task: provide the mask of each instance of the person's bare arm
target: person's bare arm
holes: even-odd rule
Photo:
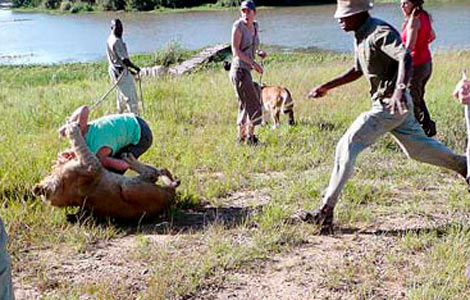
[[[396,87],[392,97],[388,106],[392,114],[398,109],[399,115],[407,112],[406,102],[404,98],[404,93],[409,82],[411,77],[412,71],[412,59],[411,54],[407,51],[403,59],[399,60],[397,79],[396,83]]]
[[[133,63],[132,62],[129,58],[125,58],[124,60],[123,58],[123,62],[129,70],[129,68],[130,68],[134,69],[137,74],[139,73],[141,69],[136,65]]]
[[[312,89],[308,94],[308,98],[319,98],[325,96],[328,91],[329,90],[348,83],[355,81],[363,75],[362,71],[353,66],[345,72],[337,77],[327,82]]]
[[[261,66],[244,54],[241,50],[241,44],[242,34],[239,28],[234,28],[232,35],[232,51],[233,55],[239,57],[239,59],[243,61],[251,66],[259,73],[263,73],[263,70]]]
[[[436,38],[436,34],[434,30],[435,29],[431,29],[430,37],[429,39],[429,43],[432,43]]]
[[[130,168],[129,164],[123,160],[110,157],[112,151],[110,148],[106,147],[102,147],[97,153],[96,155],[99,160],[104,167],[110,168],[121,171],[124,171]]]
[[[419,19],[417,15],[417,11],[415,7],[412,13],[406,27],[407,33],[407,39],[405,47],[409,49],[409,51],[413,51],[416,45],[418,34],[421,24]]]

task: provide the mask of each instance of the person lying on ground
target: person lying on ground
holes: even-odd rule
[[[387,23],[368,14],[373,5],[367,0],[338,0],[337,9],[335,15],[341,28],[346,32],[355,32],[355,64],[343,74],[328,82],[314,88],[309,94],[309,98],[317,98],[325,96],[329,90],[356,80],[364,75],[369,82],[372,102],[372,108],[368,111],[361,114],[352,124],[337,144],[333,170],[330,179],[329,185],[323,197],[321,207],[314,212],[302,211],[293,215],[291,219],[304,221],[321,225],[323,229],[332,230],[333,212],[341,192],[347,181],[352,176],[355,161],[360,152],[373,144],[382,136],[389,132],[394,136],[407,156],[419,161],[450,169],[465,177],[467,172],[466,157],[455,154],[440,142],[427,136],[420,125],[415,119],[413,111],[413,102],[407,89],[412,69],[411,55],[404,45],[397,30]]]
[[[110,115],[88,122],[89,112],[88,106],[81,106],[73,112],[67,122],[78,122],[86,143],[92,153],[96,155],[103,166],[109,170],[118,173],[124,173],[127,169],[131,168],[129,164],[120,157],[125,153],[132,153],[136,159],[149,149],[153,140],[153,136],[151,130],[146,122],[141,118],[133,114],[120,114]],[[62,159],[72,159],[74,155],[73,151],[67,150],[58,155]],[[64,136],[66,126],[64,125],[59,130],[59,135]]]

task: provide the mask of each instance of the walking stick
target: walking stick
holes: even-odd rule
[[[469,104],[466,104],[464,110],[465,108],[465,115],[467,134],[467,146],[466,151],[467,165],[467,169],[466,180],[468,184],[470,177],[469,165],[470,167],[470,109]],[[462,80],[467,80],[467,78],[466,71],[464,71],[462,75]]]
[[[143,113],[145,113],[144,98],[143,99],[142,84],[142,78],[140,74],[141,73],[138,73],[137,78],[139,82],[140,99]]]

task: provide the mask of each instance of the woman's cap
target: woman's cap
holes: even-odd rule
[[[367,11],[373,8],[373,4],[371,0],[337,0],[337,8],[335,14],[334,13],[334,18],[342,18],[351,16],[362,12]]]
[[[243,1],[241,4],[240,10],[241,9],[247,8],[255,11],[256,9],[255,3],[253,1],[247,0],[249,1]]]

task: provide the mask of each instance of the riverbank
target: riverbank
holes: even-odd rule
[[[359,157],[355,174],[346,186],[335,215],[336,228],[333,236],[318,236],[314,226],[285,224],[284,219],[297,209],[312,209],[319,204],[322,191],[327,186],[336,143],[353,120],[370,106],[367,83],[363,79],[332,91],[324,99],[306,100],[305,96],[312,87],[344,71],[354,58],[350,55],[336,54],[272,53],[266,61],[263,82],[288,86],[294,98],[297,126],[287,126],[284,117],[280,129],[259,128],[260,147],[237,146],[235,122],[237,105],[227,72],[218,63],[184,77],[147,78],[142,82],[146,109],[144,115],[154,134],[154,145],[140,160],[170,170],[181,179],[178,200],[166,217],[141,224],[117,224],[111,220],[99,223],[87,218],[69,224],[67,214],[78,210],[54,208],[29,194],[32,186],[48,173],[59,151],[68,147],[67,142],[58,140],[57,129],[77,106],[94,102],[110,87],[105,62],[51,66],[0,67],[0,105],[2,112],[0,141],[0,180],[2,205],[0,211],[10,237],[8,246],[13,262],[13,278],[18,299],[228,299],[264,298],[269,299],[465,299],[470,292],[465,272],[470,246],[470,202],[465,183],[455,174],[407,159],[390,136],[385,137]],[[438,139],[459,153],[464,153],[466,133],[462,108],[450,95],[464,66],[470,66],[470,51],[438,53],[434,57],[434,73],[427,90],[426,97],[431,114],[437,122]],[[114,96],[110,96],[90,117],[95,118],[115,111]],[[131,57],[142,64],[145,58]]]

